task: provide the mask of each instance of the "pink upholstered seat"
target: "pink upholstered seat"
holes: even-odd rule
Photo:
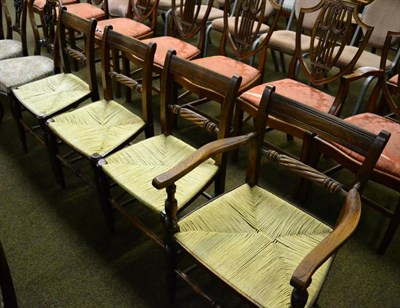
[[[106,13],[101,9],[91,4],[87,3],[76,3],[72,4],[66,5],[68,12],[69,12],[82,18],[88,19],[93,18],[97,19],[98,20],[103,19],[106,17]]]
[[[236,74],[242,77],[241,89],[246,88],[246,86],[254,82],[260,78],[261,74],[259,70],[251,66],[235,60],[231,58],[223,56],[209,56],[211,57],[199,58],[192,61],[203,67],[209,68],[218,73],[230,77]]]
[[[388,83],[393,86],[397,87],[398,83],[399,74],[395,75],[388,80]]]
[[[328,112],[334,101],[334,97],[324,92],[317,89],[304,84],[298,81],[289,78],[288,78],[267,83],[276,87],[276,92],[281,95],[300,102],[314,108],[324,112]],[[251,103],[258,108],[262,94],[266,84],[261,84],[243,93],[240,97],[244,100]]]
[[[161,68],[165,65],[164,64],[165,57],[169,49],[174,49],[179,57],[186,59],[192,59],[199,55],[200,55],[201,51],[195,46],[191,45],[191,44],[176,38],[168,36],[161,36],[163,37],[158,37],[142,40],[145,44],[152,42],[156,43],[157,47],[154,59],[154,64]]]
[[[357,126],[367,130],[375,134],[384,129],[392,134],[376,165],[376,169],[392,175],[397,178],[400,178],[400,124],[384,117],[370,113],[363,113],[344,119],[347,121]],[[342,147],[341,149],[356,160],[361,160],[360,156],[347,149]]]
[[[106,25],[111,25],[114,31],[133,38],[140,38],[151,34],[152,30],[149,26],[128,18],[111,18],[113,19],[101,20],[97,23],[96,34],[96,38],[100,40],[102,39],[104,29]]]
[[[46,0],[35,0],[33,4],[33,7],[39,10],[42,10],[44,7],[46,3]],[[65,5],[72,4],[72,3],[76,3],[79,1],[77,0],[64,0],[61,2]]]

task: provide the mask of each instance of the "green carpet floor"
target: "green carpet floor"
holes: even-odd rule
[[[66,170],[67,189],[60,189],[53,179],[45,149],[29,138],[29,153],[23,154],[19,143],[15,124],[7,107],[6,114],[0,128],[0,237],[7,255],[14,281],[20,307],[167,307],[164,275],[165,263],[163,251],[130,226],[123,218],[117,216],[116,235],[110,235],[103,221],[95,192]],[[354,235],[338,254],[319,300],[320,307],[400,307],[400,231],[395,237],[384,256],[379,255],[375,252],[388,221],[383,216],[368,207],[364,207],[360,224]],[[283,195],[289,195],[294,177],[265,164],[262,177],[265,185]],[[214,295],[221,298],[227,307],[246,307],[234,294],[213,278],[199,270],[197,274],[205,287]],[[183,283],[178,282],[178,307],[203,307],[207,305]],[[229,163],[227,188],[231,187],[244,180],[245,153],[243,151],[237,164]],[[336,209],[321,208],[321,195],[314,191],[307,206],[331,221]],[[399,195],[369,184],[367,192],[394,206]],[[298,142],[286,142],[285,136],[275,132],[267,137],[290,150],[298,151]],[[266,81],[283,77],[284,73],[275,73],[272,68],[271,59],[267,59]],[[180,131],[180,136],[190,139],[194,136],[189,129]],[[359,87],[353,87],[350,103],[358,92]],[[159,221],[147,221],[160,230]],[[8,107],[7,102],[1,97],[4,106]]]

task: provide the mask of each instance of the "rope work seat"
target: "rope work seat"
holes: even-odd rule
[[[22,44],[20,41],[9,39],[3,39],[5,40],[0,40],[0,60],[2,60],[12,58],[22,57],[23,55]]]
[[[331,228],[322,222],[262,188],[258,186],[251,188],[248,184],[244,184],[211,202],[179,221],[180,232],[174,234],[175,240],[207,268],[258,306],[267,307],[290,307],[292,288],[289,282],[294,271],[302,259],[330,232]],[[328,259],[313,276],[312,283],[308,289],[309,294],[308,307],[314,302],[328,271],[332,259]]]
[[[88,84],[73,74],[58,74],[13,89],[13,92],[15,96],[29,111],[37,116],[41,116],[48,117],[58,112],[79,100],[89,95],[91,91]]]
[[[158,175],[170,169],[196,151],[193,147],[173,136],[159,135],[134,144],[106,158],[106,164],[102,166],[103,171],[126,191],[155,212],[159,213],[164,209],[165,195],[165,191],[157,190],[151,183],[153,178]],[[198,168],[184,177],[179,182],[179,190],[175,193],[181,207],[187,203],[216,175],[218,168],[212,159],[209,159]]]
[[[52,75],[54,72],[54,63],[52,59],[48,57],[42,56],[28,56],[26,57],[7,59],[0,61],[0,92],[6,93],[10,92],[12,88],[46,77]]]
[[[100,101],[87,105],[73,111],[59,115],[49,120],[48,127],[62,140],[85,156],[90,157],[95,153],[105,156],[108,152],[131,138],[145,126],[145,122],[139,117],[115,101],[100,100]]]

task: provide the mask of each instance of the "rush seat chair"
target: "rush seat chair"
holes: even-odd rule
[[[322,286],[326,279],[335,254],[346,241],[356,228],[361,214],[361,203],[359,193],[363,188],[390,135],[383,131],[378,135],[367,132],[326,113],[320,112],[273,92],[273,86],[267,86],[262,97],[254,131],[245,135],[215,141],[204,146],[172,169],[154,178],[153,185],[166,195],[163,221],[167,234],[166,252],[168,265],[168,279],[167,284],[172,305],[177,292],[176,282],[177,276],[190,284],[197,293],[213,305],[223,304],[216,301],[201,288],[189,271],[184,271],[179,261],[188,255],[217,278],[233,289],[239,295],[258,307],[310,307],[315,304]],[[338,144],[345,144],[365,158],[359,176],[348,193],[341,184],[298,160],[263,147],[265,127],[272,117],[284,120],[288,123],[302,127],[308,141],[304,151],[311,151],[319,140],[314,137],[333,139]],[[180,179],[196,169],[215,154],[224,153],[245,145],[249,146],[247,170],[244,183],[202,205],[182,217],[176,215],[180,202],[174,193],[180,189]],[[266,159],[288,170],[317,184],[329,192],[321,197],[320,207],[327,206],[328,201],[339,196],[338,202],[344,204],[335,226],[331,226],[287,200],[285,196],[277,195],[259,182],[272,166],[262,168],[264,154]]]

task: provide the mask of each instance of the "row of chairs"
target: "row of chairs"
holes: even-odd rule
[[[370,152],[375,157],[365,160],[363,167],[367,169],[359,174],[363,178],[360,185],[362,189],[369,172],[373,167],[388,137],[385,133],[377,139],[371,134],[355,129],[339,119],[292,102],[269,89],[265,92],[255,115],[257,132],[208,145],[198,152],[186,143],[172,136],[175,125],[175,118],[179,115],[218,135],[218,140],[231,135],[233,109],[242,84],[241,76],[228,77],[177,57],[170,52],[163,63],[161,86],[161,117],[163,134],[125,147],[131,139],[144,130],[149,138],[153,135],[152,126],[113,101],[112,80],[141,91],[147,121],[152,119],[151,102],[152,67],[156,46],[144,44],[117,33],[106,26],[102,40],[102,78],[105,100],[96,102],[69,112],[62,109],[52,113],[42,113],[39,118],[56,176],[60,184],[63,184],[60,162],[66,161],[58,150],[60,139],[91,161],[103,211],[109,227],[113,228],[113,208],[127,215],[126,210],[113,198],[109,184],[111,179],[141,202],[158,213],[163,213],[163,221],[168,230],[167,245],[171,262],[176,260],[174,249],[176,241],[190,252],[200,248],[191,248],[196,243],[177,236],[178,213],[216,178],[216,196],[224,192],[224,176],[227,158],[220,151],[231,150],[248,143],[252,143],[248,175],[249,185],[255,186],[262,139],[264,129],[274,118],[302,129],[306,145],[313,144],[308,150],[322,148],[317,138],[305,137],[304,129],[328,139],[342,134],[340,127],[344,127],[343,137],[334,140],[362,154],[368,153],[367,146],[379,140],[380,148]],[[94,36],[96,20],[84,21],[61,9],[58,31],[59,38],[56,42],[55,50],[60,49],[64,66],[68,61],[67,54],[85,60],[90,69],[94,62]],[[88,85],[80,89],[64,88],[56,93],[48,90],[60,76],[56,75],[37,82],[16,88],[11,91],[19,102],[38,104],[36,89],[42,89],[40,103],[47,107],[56,101],[54,97],[73,97],[72,93],[92,92]],[[186,88],[200,97],[217,101],[219,122],[198,114],[190,105],[181,105],[177,100],[180,86]],[[84,55],[66,46],[66,31],[69,27],[86,35],[86,51]],[[167,187],[168,197],[164,208],[165,193],[154,189],[150,183],[154,177],[176,165],[179,157],[186,158],[191,152],[192,156],[176,169],[156,178],[152,183],[159,189]],[[142,80],[140,84],[129,76],[127,60],[143,68]],[[305,290],[309,281],[300,282],[293,278],[293,284],[296,288],[295,298],[307,302]],[[312,174],[318,178],[317,182],[329,183],[328,187],[335,187],[334,191],[343,191],[324,176],[300,164],[300,169],[305,168],[308,175]],[[292,159],[267,150],[272,160],[281,160],[283,164],[294,165]],[[254,302],[258,302],[251,290],[244,292],[242,281],[232,286]],[[227,274],[222,266],[207,263],[206,267],[221,277]],[[18,103],[13,99],[13,114],[22,125]],[[149,230],[147,234],[164,248],[165,242]],[[176,269],[172,262],[170,278],[174,278],[176,272],[184,278],[185,274]],[[122,71],[118,67],[118,54],[124,58]],[[188,172],[185,167],[196,173],[190,173],[175,185],[175,181]],[[354,229],[350,227],[345,236],[338,241],[340,245]],[[340,246],[333,245],[327,254],[330,255]],[[144,231],[141,221],[135,221],[136,225]],[[266,117],[267,102],[271,117]],[[242,276],[245,282],[247,276],[238,273],[232,276]],[[74,80],[66,85],[79,85]],[[381,81],[380,87],[385,88],[386,83]],[[215,162],[207,160],[215,155]],[[24,105],[31,113],[33,108]],[[212,212],[210,217],[219,217]],[[322,256],[317,247],[317,256]],[[201,169],[194,169],[200,163]],[[97,84],[89,77],[90,83]],[[326,260],[318,259],[317,264]],[[308,155],[303,159],[309,162]],[[221,220],[214,224],[220,226]],[[256,238],[254,245],[259,246]],[[212,261],[219,259],[219,254]],[[197,256],[204,265],[204,260]],[[61,74],[65,79],[67,74]],[[154,153],[160,153],[159,158]],[[169,285],[173,288],[172,280]]]

